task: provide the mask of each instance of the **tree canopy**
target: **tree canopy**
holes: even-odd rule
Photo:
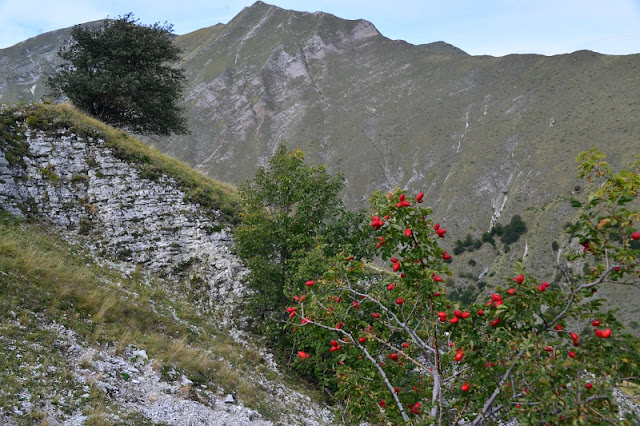
[[[259,317],[264,318],[279,310],[290,295],[300,289],[292,284],[303,274],[313,271],[320,272],[328,265],[321,261],[321,267],[317,266],[317,260],[331,257],[344,246],[351,244],[359,221],[356,214],[347,212],[338,195],[344,184],[342,176],[330,176],[323,166],[312,167],[304,164],[304,155],[300,150],[289,152],[285,145],[281,144],[267,166],[258,169],[255,179],[244,184],[240,191],[244,209],[242,223],[235,231],[235,239],[239,254],[246,260],[251,270],[249,285],[254,288]]]
[[[172,24],[141,25],[130,13],[113,20],[105,20],[102,25],[97,27],[78,25],[73,28],[71,41],[57,53],[65,61],[59,68],[57,74],[49,78],[49,85],[56,95],[65,94],[79,109],[107,123],[135,133],[164,135],[187,132],[186,121],[182,116],[182,110],[177,103],[181,94],[185,78],[184,71],[176,65],[180,60],[180,51],[173,43]]]

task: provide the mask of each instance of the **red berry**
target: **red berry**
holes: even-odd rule
[[[392,268],[394,272],[397,272],[400,268],[401,267],[400,263],[394,263],[393,268]]]
[[[433,277],[434,281],[438,282],[442,282],[442,278],[439,276],[438,275],[434,275]]]
[[[439,292],[435,292],[433,293],[434,297],[438,297],[442,294]]]
[[[438,231],[440,227],[440,224],[438,223],[437,222],[434,226],[434,230]]]
[[[359,340],[360,343],[363,344],[365,343],[367,339],[365,338],[367,337],[360,337]]]
[[[523,274],[521,274],[517,277],[512,279],[512,280],[517,282],[518,284],[522,284],[525,278]]]
[[[423,202],[424,192],[420,192],[416,197],[416,201],[419,203],[422,203]]]
[[[378,313],[372,313],[373,318],[377,318],[376,319],[380,318],[380,314]]]
[[[405,342],[401,345],[405,348],[408,348],[409,346],[409,344]]]
[[[468,312],[463,312],[462,314],[462,318],[464,319],[468,318],[471,314]]]
[[[484,315],[484,311],[481,309],[477,311],[477,315],[479,316],[483,316]]]
[[[393,360],[394,361],[398,361],[398,355],[395,353],[393,353],[389,355],[389,358]]]
[[[600,323],[601,323],[599,319],[595,319],[597,320],[592,321],[592,326],[596,327],[600,325]]]
[[[451,259],[451,255],[445,252],[444,252],[442,256],[442,257],[444,260],[448,260]]]
[[[571,338],[575,341],[579,340],[579,335],[578,337],[577,333],[573,332],[571,333],[570,334]]]
[[[402,297],[398,297],[396,301],[396,304],[400,305],[404,303],[404,301]]]
[[[335,328],[337,329],[341,329],[344,324],[341,322],[338,323],[338,325],[337,323]]]
[[[396,285],[396,283],[390,283],[387,287],[388,290],[391,291],[393,290]]]
[[[491,326],[494,327],[498,325],[500,321],[499,318],[495,318],[492,322],[491,320]]]
[[[555,330],[560,331],[564,330],[563,329],[562,325],[560,324],[558,324],[555,326]]]
[[[457,324],[459,322],[459,318],[458,317],[454,317],[449,320],[449,322],[452,324]]]
[[[610,337],[612,332],[611,329],[606,329],[602,331],[602,337],[604,338],[608,338]]]
[[[442,228],[441,228],[437,230],[437,233],[438,237],[443,238],[445,238],[446,230]]]
[[[338,346],[338,344],[336,340],[331,340],[331,346]]]
[[[592,384],[588,382],[588,383],[585,384],[585,388],[587,389],[591,389],[593,386]]]
[[[571,358],[575,358],[576,354],[575,352],[571,351],[570,352],[569,350],[568,355]]]
[[[412,233],[412,230],[409,228],[408,227],[405,231],[405,236],[407,237],[411,237]]]
[[[454,358],[456,362],[457,362],[461,361],[463,357],[463,353],[462,351],[458,351],[455,356]]]
[[[455,310],[454,312],[454,316],[458,318],[462,318],[462,312],[459,310]]]
[[[639,240],[640,238],[640,232],[634,232],[631,237],[634,240]]]
[[[468,392],[470,388],[470,386],[466,383],[465,383],[461,386],[461,390],[464,392]]]
[[[550,346],[546,346],[544,349],[545,351],[550,352],[554,349]]]
[[[509,289],[508,292],[509,295],[513,295],[516,294],[516,290],[514,289]]]
[[[399,196],[399,200],[402,201],[406,200],[405,199],[405,195],[403,194],[402,194]]]
[[[398,263],[399,261],[397,258],[393,257],[389,260],[393,263]]]
[[[378,402],[378,405],[383,408],[387,405],[386,404],[384,400],[380,400],[382,401]]]
[[[299,357],[303,359],[307,358],[306,359],[310,358],[310,355],[308,353],[301,351],[299,351],[298,354]]]
[[[545,291],[547,287],[543,285],[541,285],[537,287],[540,292],[544,292]]]
[[[312,280],[310,280],[306,282],[305,285],[310,287],[311,286],[312,286],[316,283]]]
[[[603,337],[603,335],[602,330],[598,329],[596,329],[595,332],[596,336],[599,337]]]

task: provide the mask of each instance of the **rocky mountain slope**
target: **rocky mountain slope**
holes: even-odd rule
[[[189,118],[190,135],[145,139],[164,151],[223,181],[238,183],[252,177],[257,166],[264,163],[281,140],[291,148],[302,148],[311,164],[326,163],[330,172],[344,174],[348,185],[343,197],[352,206],[363,206],[370,192],[399,186],[415,192],[423,190],[439,221],[449,229],[451,250],[456,239],[463,240],[468,233],[476,241],[495,224],[506,224],[518,213],[527,225],[528,232],[510,246],[485,244],[456,258],[460,275],[450,278],[450,283],[470,293],[493,286],[510,273],[514,261],[520,260],[546,280],[554,280],[553,268],[572,243],[562,235],[563,226],[574,214],[565,198],[584,193],[584,183],[576,180],[575,157],[592,146],[600,146],[613,164],[623,166],[628,154],[640,152],[640,100],[640,55],[614,56],[585,51],[549,57],[538,55],[472,56],[442,41],[418,46],[385,38],[366,20],[347,21],[322,12],[308,13],[285,10],[258,1],[228,22],[176,37],[176,43],[182,50],[188,80],[183,102]],[[7,81],[0,84],[0,102],[37,99],[44,72],[19,82],[15,61],[52,61],[28,46],[53,46],[68,30],[59,30],[0,51],[0,73]],[[614,296],[636,321],[640,318],[640,308],[628,303],[640,294]]]
[[[241,281],[245,271],[234,255],[229,230],[235,195],[233,189],[202,177],[176,161],[164,157],[126,135],[87,118],[68,107],[43,106],[3,108],[0,112],[0,334],[4,354],[0,363],[0,424],[22,424],[39,421],[49,424],[215,424],[268,424],[272,422],[317,424],[329,421],[330,412],[311,400],[302,386],[290,384],[260,345],[242,332],[242,319],[238,309],[247,293]]]

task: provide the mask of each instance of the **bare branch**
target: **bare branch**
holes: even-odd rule
[[[511,374],[516,365],[518,361],[525,353],[525,349],[521,349],[519,353],[513,358],[510,367],[504,374],[495,390],[486,402],[481,413],[473,420],[472,426],[475,426],[480,424],[487,418],[496,412],[491,411],[489,415],[488,413],[493,403],[499,394],[506,381],[511,377]]]

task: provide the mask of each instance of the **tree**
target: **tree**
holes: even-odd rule
[[[378,254],[392,266],[387,279],[368,278],[365,263],[348,255],[340,256],[322,276],[317,277],[307,298],[289,300],[290,327],[300,339],[299,364],[311,364],[329,354],[334,359],[327,371],[337,382],[336,397],[344,400],[345,409],[354,419],[371,421],[437,424],[481,424],[516,418],[523,425],[553,423],[617,423],[621,415],[613,388],[632,382],[631,396],[618,396],[638,400],[637,386],[640,381],[640,342],[626,333],[611,311],[603,311],[603,300],[594,296],[598,288],[607,285],[640,285],[640,252],[632,243],[640,239],[638,210],[631,209],[640,189],[640,160],[629,169],[613,174],[601,153],[593,150],[580,156],[580,177],[603,179],[603,183],[584,203],[573,199],[572,204],[582,210],[580,219],[569,231],[580,249],[570,255],[562,272],[565,282],[558,286],[537,280],[518,263],[514,277],[505,277],[505,287],[497,287],[484,302],[462,307],[447,298],[444,276],[451,274],[445,261],[451,256],[438,246],[447,231],[430,217],[431,210],[421,206],[422,194],[411,198],[402,191],[373,195],[371,201],[376,213],[370,222],[380,239]],[[628,422],[639,420],[626,412]],[[582,275],[582,264],[587,264],[587,275]]]
[[[57,53],[65,62],[59,68],[56,75],[49,78],[49,85],[56,95],[64,94],[79,108],[89,114],[108,123],[136,133],[148,133],[164,135],[187,132],[186,121],[181,115],[182,110],[177,104],[181,94],[185,78],[184,71],[176,66],[180,60],[179,50],[173,43],[172,25],[168,24],[141,25],[130,13],[113,20],[105,20],[101,27],[76,26],[72,30],[72,41]]]
[[[332,176],[327,173],[324,166],[311,167],[304,164],[304,154],[300,151],[288,152],[285,145],[281,144],[265,168],[259,168],[253,181],[248,182],[241,186],[240,193],[243,205],[242,224],[235,229],[234,237],[238,253],[246,262],[250,270],[247,283],[255,292],[249,303],[250,310],[261,319],[284,320],[282,309],[291,296],[300,292],[304,285],[300,284],[300,277],[315,273],[320,273],[329,266],[325,259],[332,258],[339,250],[347,249],[362,253],[360,240],[365,239],[367,234],[358,226],[363,217],[358,212],[347,212],[338,195],[344,184],[343,176]],[[274,323],[260,321],[263,327]],[[278,322],[277,329],[282,331],[282,326]]]

